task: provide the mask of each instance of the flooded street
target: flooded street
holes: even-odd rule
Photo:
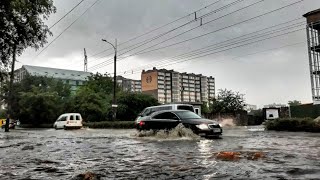
[[[89,171],[94,173],[102,179],[211,179],[215,178],[228,179],[314,179],[320,178],[320,134],[283,132],[263,132],[260,127],[237,127],[225,129],[222,139],[208,139],[185,137],[181,138],[177,137],[164,138],[158,137],[138,137],[135,130],[104,130],[86,129],[70,131],[49,129],[41,130],[13,130],[9,133],[0,132],[0,179],[71,179],[82,173]],[[222,151],[233,151],[245,154],[252,152],[262,152],[266,157],[255,160],[250,160],[244,157],[234,161],[226,161],[216,158],[216,154]]]

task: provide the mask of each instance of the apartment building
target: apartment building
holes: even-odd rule
[[[142,71],[141,79],[142,91],[143,93],[152,95],[161,103],[186,102],[207,102],[215,97],[215,79],[212,77],[206,77],[201,74],[187,73],[180,73],[173,70],[159,69],[153,68],[152,70]]]
[[[136,80],[125,78],[121,76],[117,76],[117,82],[122,89],[123,91],[132,92],[141,92],[141,82],[140,80]]]

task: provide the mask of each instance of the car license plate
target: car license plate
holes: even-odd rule
[[[221,132],[221,129],[217,128],[213,128],[213,132],[217,133]]]

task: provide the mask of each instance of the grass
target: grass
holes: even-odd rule
[[[117,129],[130,129],[135,128],[135,122],[133,121],[104,121],[100,122],[84,122],[83,124],[85,127],[101,129],[106,129],[110,128]]]
[[[283,131],[290,131],[297,132],[295,131],[308,132],[320,132],[320,122],[318,122],[310,118],[283,118],[281,119],[271,120],[266,122],[265,125],[266,129],[270,130]]]

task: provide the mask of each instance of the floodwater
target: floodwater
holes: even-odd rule
[[[203,139],[198,137],[186,135],[182,137],[172,135],[168,136],[138,135],[135,130],[114,130],[110,129],[102,130],[85,129],[69,131],[49,129],[13,130],[8,133],[0,132],[0,179],[75,179],[78,175],[89,171],[95,174],[98,179],[227,179],[320,179],[320,134],[287,132],[264,132],[262,127],[235,127],[233,128],[225,128],[221,139]],[[230,151],[239,153],[241,157],[234,160],[217,159],[217,153],[222,151]],[[260,152],[264,156],[256,159],[248,159],[249,153]]]

